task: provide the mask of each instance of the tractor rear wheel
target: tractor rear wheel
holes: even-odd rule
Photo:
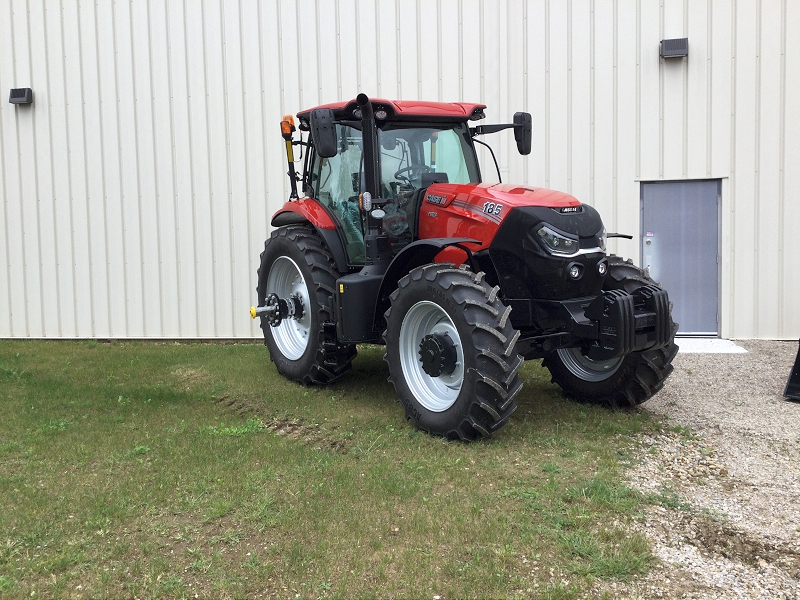
[[[398,282],[398,288],[390,295],[391,307],[386,313],[387,328],[384,334],[387,362],[398,401],[404,406],[406,415],[419,429],[451,439],[472,440],[490,435],[503,427],[516,407],[514,399],[522,386],[517,372],[524,361],[514,350],[519,334],[508,320],[511,309],[498,300],[498,286],[493,288],[485,282],[483,273],[476,273],[444,263],[426,265],[413,270]]]
[[[339,380],[351,367],[351,363],[357,352],[354,344],[339,344],[336,339],[335,327],[332,323],[331,304],[338,273],[332,256],[322,240],[311,227],[292,225],[275,229],[265,244],[258,273],[257,295],[259,306],[264,306],[268,295],[275,294],[280,298],[296,298],[302,307],[300,314],[283,319],[277,327],[271,326],[265,316],[261,316],[261,326],[270,355],[279,372],[288,378],[304,384],[325,384]]]
[[[578,348],[558,349],[545,357],[543,364],[551,373],[552,381],[560,386],[565,393],[582,401],[622,408],[635,406],[648,399],[662,388],[665,380],[673,370],[672,362],[679,348],[674,342],[674,336],[678,326],[673,322],[669,344],[661,348],[633,353],[608,360],[597,361],[589,358]],[[617,256],[611,255],[608,259],[608,271],[605,278],[604,290],[623,290],[631,293],[641,287],[655,283],[643,270]]]

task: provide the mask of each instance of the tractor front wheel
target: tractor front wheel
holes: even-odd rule
[[[391,307],[386,313],[387,328],[384,334],[387,362],[398,401],[405,407],[406,415],[419,429],[451,439],[471,440],[491,435],[505,425],[516,406],[514,399],[522,385],[517,372],[524,361],[514,350],[519,333],[512,327],[509,318],[510,310],[497,297],[499,288],[488,286],[482,275],[448,264],[430,264],[415,269],[401,279],[391,297]]]
[[[259,306],[265,306],[268,294],[275,294],[278,298],[293,298],[299,308],[298,314],[283,319],[277,326],[271,326],[267,317],[261,316],[261,326],[270,355],[279,372],[288,378],[304,384],[324,384],[333,382],[342,377],[351,367],[351,363],[356,354],[355,344],[344,345],[337,342],[330,312],[337,273],[334,261],[323,241],[310,227],[293,225],[275,229],[265,244],[258,275],[257,295]]]
[[[550,371],[553,382],[558,384],[567,394],[582,401],[622,408],[635,406],[648,399],[662,388],[665,380],[673,370],[672,362],[679,348],[673,341],[677,327],[670,318],[672,333],[669,343],[661,348],[632,353],[608,360],[593,360],[584,354],[580,348],[570,348],[558,349],[545,357],[543,364]],[[608,271],[605,278],[604,290],[623,290],[631,293],[643,286],[655,283],[643,270],[613,254],[608,259]]]

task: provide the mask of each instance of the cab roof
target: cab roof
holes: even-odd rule
[[[485,118],[484,111],[486,105],[482,104],[458,102],[452,103],[421,101],[405,101],[370,98],[375,113],[383,109],[387,114],[385,120],[396,121],[407,120],[412,121],[463,122]],[[300,121],[308,121],[312,111],[318,108],[328,108],[333,110],[336,120],[351,120],[361,118],[353,113],[359,108],[357,103],[355,99],[349,101],[322,105],[299,112],[297,116]]]

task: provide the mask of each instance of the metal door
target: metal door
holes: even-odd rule
[[[719,266],[719,205],[721,185],[720,179],[719,180],[641,183],[642,221],[641,258],[643,266],[649,270],[650,275],[666,289],[674,305],[673,318],[679,325],[679,334],[717,336],[718,330]]]

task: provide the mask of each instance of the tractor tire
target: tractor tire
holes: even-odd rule
[[[515,398],[523,385],[517,373],[524,360],[514,350],[520,333],[512,327],[509,317],[511,310],[498,299],[499,286],[493,288],[484,281],[484,273],[477,273],[445,263],[417,267],[398,282],[398,287],[390,296],[391,306],[385,314],[387,325],[384,335],[387,363],[398,401],[404,406],[406,415],[418,428],[434,435],[469,441],[492,435],[506,424],[516,407]]]
[[[580,348],[559,349],[547,355],[542,364],[550,371],[553,383],[557,383],[567,395],[586,402],[608,405],[615,408],[631,408],[647,400],[662,388],[666,379],[673,371],[672,362],[679,348],[673,341],[678,326],[673,322],[669,344],[661,348],[632,353],[625,356],[603,361],[591,360],[582,353]],[[610,255],[608,259],[608,271],[605,277],[604,290],[622,290],[631,293],[642,286],[656,283],[643,270],[615,255]]]
[[[323,241],[311,227],[300,225],[290,225],[274,230],[265,244],[258,273],[257,295],[259,306],[264,306],[268,294],[275,293],[282,299],[296,294],[301,300],[304,309],[301,318],[286,318],[276,327],[271,327],[266,317],[261,316],[261,326],[271,359],[280,373],[290,379],[307,385],[331,383],[341,378],[351,367],[357,352],[354,344],[338,344],[332,317],[332,305],[336,280],[338,275],[333,258]]]

